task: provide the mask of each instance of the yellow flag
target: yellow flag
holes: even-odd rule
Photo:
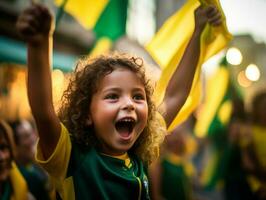
[[[225,47],[232,38],[231,34],[228,32],[225,21],[225,17],[218,0],[189,0],[182,8],[169,18],[154,37],[151,42],[147,44],[146,49],[154,59],[162,68],[162,73],[157,85],[155,92],[155,100],[158,105],[162,102],[167,85],[179,62],[192,35],[195,26],[194,17],[194,11],[200,4],[200,3],[209,5],[210,4],[216,5],[216,6],[220,11],[223,16],[224,21],[220,27],[213,27],[207,24],[201,36],[201,52],[197,68],[189,96],[185,104],[175,118],[168,129],[170,131],[174,129],[179,124],[186,119],[197,106],[200,98],[200,78],[201,66],[205,61]]]
[[[101,54],[109,52],[112,46],[112,42],[113,43],[111,39],[107,37],[104,37],[100,38],[97,42],[95,46],[90,53],[90,56],[97,56]]]
[[[200,137],[204,137],[207,133],[209,127],[214,117],[215,116],[219,106],[220,106],[225,94],[226,93],[228,89],[229,79],[229,72],[227,68],[225,67],[219,67],[214,75],[210,77],[207,81],[206,94],[205,100],[200,111],[200,117],[199,117],[195,126],[195,132],[196,136]],[[217,88],[219,88],[219,92],[217,92]]]
[[[105,8],[109,1],[110,0],[66,0],[67,1],[64,9],[73,16],[80,22],[80,24],[86,28],[91,29],[94,27],[98,19]],[[61,6],[64,2],[65,0],[56,0],[54,1],[57,6]]]

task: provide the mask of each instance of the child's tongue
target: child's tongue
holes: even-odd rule
[[[118,133],[123,137],[125,137],[129,136],[130,132],[128,127],[126,126],[118,126],[117,129]]]

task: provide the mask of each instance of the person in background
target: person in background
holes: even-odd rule
[[[241,132],[241,143],[243,155],[243,160],[244,166],[248,173],[248,181],[251,188],[255,196],[254,199],[262,200],[266,200],[266,147],[265,149],[266,143],[266,117],[265,113],[266,109],[266,91],[261,91],[253,98],[251,106],[251,124]]]
[[[150,170],[151,187],[152,199],[157,200],[161,199],[170,200],[178,199],[187,200],[193,200],[192,185],[193,177],[195,174],[195,170],[191,159],[192,155],[196,150],[196,143],[190,134],[188,128],[183,124],[174,129],[171,134],[167,135],[164,142],[162,149],[162,154],[159,160],[158,160],[151,165]]]
[[[49,193],[49,187],[48,176],[45,171],[38,166],[35,162],[34,157],[36,150],[37,135],[36,131],[30,122],[26,120],[20,120],[15,122],[10,123],[13,130],[15,143],[16,143],[17,152],[16,157],[16,162],[20,171],[24,177],[28,185],[30,191],[35,198],[39,200],[50,200]]]
[[[248,116],[245,108],[243,100],[239,98],[233,98],[233,108],[231,116],[230,122],[227,129],[227,143],[224,147],[227,153],[227,159],[223,160],[225,166],[224,173],[224,194],[226,200],[254,200],[255,198],[248,183],[247,176],[247,172],[243,164],[243,156],[242,147],[243,141],[247,140],[249,130]]]
[[[12,129],[10,127],[4,120],[0,119],[0,199],[3,200],[23,200],[34,199],[28,190],[27,185],[23,177],[17,168],[17,167],[14,161],[16,149],[15,151],[15,145],[13,137]]]

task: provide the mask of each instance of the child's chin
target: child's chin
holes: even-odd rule
[[[120,150],[118,151],[122,153],[121,154],[125,153],[130,150],[130,148],[133,146],[130,144],[126,144],[128,145],[123,144],[125,145],[118,145],[120,146],[116,149]]]

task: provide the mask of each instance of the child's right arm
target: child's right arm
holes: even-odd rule
[[[52,16],[47,8],[38,4],[33,4],[22,13],[19,17],[16,26],[20,34],[27,43],[28,49],[28,56],[27,60],[28,70],[28,79],[27,83],[28,91],[28,97],[31,109],[37,126],[40,139],[39,143],[41,147],[44,158],[48,158],[54,150],[59,139],[61,129],[59,120],[55,112],[52,99],[52,89],[50,65],[51,65],[52,37],[53,32],[52,27],[53,20]]]

